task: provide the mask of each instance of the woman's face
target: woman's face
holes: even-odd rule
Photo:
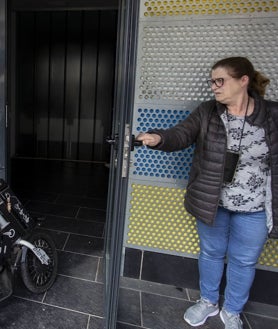
[[[228,105],[236,103],[239,98],[247,92],[248,82],[249,80],[247,76],[244,76],[238,79],[234,78],[230,76],[227,70],[223,68],[219,67],[212,71],[211,76],[212,85],[211,86],[212,90],[214,93],[216,100],[224,104]]]

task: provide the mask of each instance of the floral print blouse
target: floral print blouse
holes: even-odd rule
[[[224,183],[223,186],[219,205],[224,207],[232,211],[245,212],[263,211],[266,207],[266,203],[267,191],[270,187],[269,150],[265,140],[265,134],[264,129],[256,126],[252,126],[246,121],[244,122],[244,117],[239,117],[224,112],[221,117],[227,130],[227,149],[237,152],[241,141],[239,161],[236,170],[232,183]]]

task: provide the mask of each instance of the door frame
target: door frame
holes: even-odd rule
[[[131,130],[129,128],[132,122],[134,98],[138,28],[139,16],[139,0],[130,1],[128,0],[120,0],[118,16],[118,31],[116,68],[115,91],[114,99],[115,103],[113,120],[112,137],[114,141],[111,152],[109,185],[106,226],[105,263],[105,298],[106,302],[105,309],[105,329],[112,329],[116,328],[121,268],[122,261],[125,220],[125,212],[127,199],[128,181],[128,172],[130,161],[130,153],[132,146]]]
[[[7,127],[7,115],[6,92],[6,28],[7,24],[6,19],[6,0],[0,0],[0,177],[6,179],[7,173],[7,149],[6,145]]]

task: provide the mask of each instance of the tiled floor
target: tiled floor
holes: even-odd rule
[[[21,161],[17,161],[12,184],[13,189],[25,204],[27,209],[34,214],[43,214],[46,219],[42,228],[53,236],[59,253],[59,260],[58,277],[53,287],[46,293],[42,295],[36,295],[26,291],[18,275],[13,296],[0,304],[0,329],[17,329],[104,329],[103,293],[104,289],[103,264],[104,229],[108,170],[105,166],[96,164],[92,166],[88,164],[44,162]],[[184,310],[198,298],[198,292],[154,283],[122,278],[120,292],[117,329],[182,329],[191,328],[182,319]],[[278,307],[269,305],[254,303],[248,303],[243,318],[246,329],[278,329]],[[214,329],[224,328],[219,316],[208,319],[206,324],[198,328]]]
[[[183,314],[186,308],[192,305],[199,297],[199,292],[195,290],[185,289],[148,282],[144,282],[126,278],[122,278],[121,285],[122,291],[119,306],[119,325],[117,329],[186,329],[193,328],[183,321]],[[249,302],[246,307],[245,311],[242,316],[245,329],[278,329],[278,307],[270,305]],[[220,319],[219,315],[208,319],[206,323],[198,328],[203,329],[224,329],[224,326]],[[133,324],[134,326],[128,325]]]

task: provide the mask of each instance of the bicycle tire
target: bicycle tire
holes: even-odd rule
[[[49,289],[53,284],[56,278],[57,273],[58,259],[57,251],[54,243],[51,237],[47,234],[37,232],[39,233],[33,233],[28,241],[38,247],[44,250],[47,254],[50,259],[50,263],[47,265],[42,264],[35,254],[27,247],[22,247],[21,268],[21,275],[23,282],[27,289],[34,293],[43,293]]]

